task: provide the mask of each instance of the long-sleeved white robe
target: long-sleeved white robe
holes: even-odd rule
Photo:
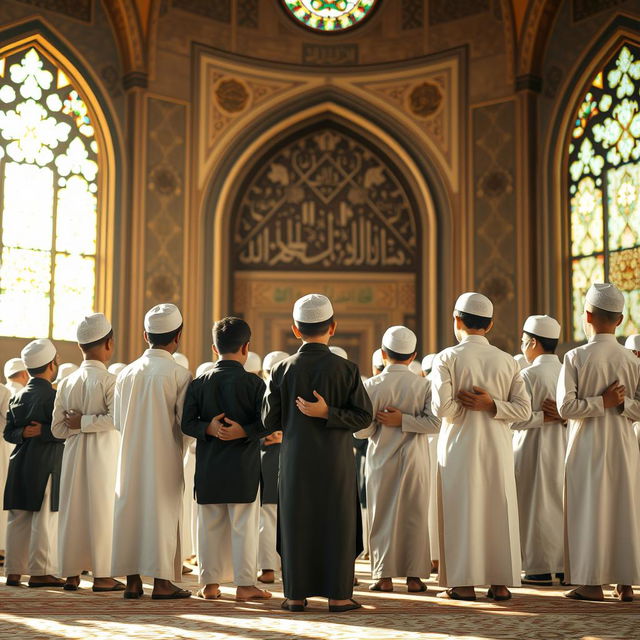
[[[4,496],[4,491],[8,470],[10,456],[14,446],[2,438],[0,445],[0,496]],[[6,422],[9,403],[12,396],[12,392],[7,386],[0,384],[0,433],[3,433]],[[8,511],[3,510],[0,504],[0,550],[5,550],[5,543]]]
[[[427,434],[437,433],[440,421],[431,414],[431,385],[428,379],[416,376],[403,364],[391,364],[380,374],[366,381],[364,385],[373,405],[373,414],[387,407],[399,409],[403,414],[401,427],[385,427],[375,421],[367,428],[353,434],[360,439],[369,438],[366,459],[366,479],[367,503],[370,521],[369,545],[373,578],[408,576],[414,577],[429,576],[431,568],[428,517],[430,466]]]
[[[533,412],[529,420],[511,424],[515,430],[513,442],[522,552],[522,563],[525,574],[558,573],[564,571],[563,500],[564,470],[564,459],[566,451],[566,428],[562,422],[544,422],[543,404],[546,399],[555,400],[557,384],[561,368],[561,362],[555,354],[544,354],[537,357],[531,365],[521,372],[531,399]]]
[[[112,576],[139,574],[161,579],[180,580],[182,564],[181,536],[184,484],[183,459],[183,435],[181,429],[181,416],[187,388],[191,378],[190,372],[176,362],[166,350],[148,348],[140,358],[125,368],[119,375],[116,383],[114,406],[114,422],[122,438],[117,470],[113,546]]]
[[[80,368],[59,383],[55,401],[51,430],[54,436],[65,440],[62,464],[58,525],[58,548],[60,576],[77,576],[84,570],[91,570],[96,578],[111,576],[112,531],[115,496],[115,483],[120,437],[113,420],[113,400],[116,377],[108,372],[106,366],[99,361],[87,360],[82,363]],[[64,411],[73,411],[82,414],[80,430],[69,430],[64,423]]]
[[[633,427],[633,420],[640,420],[640,360],[619,344],[613,334],[597,334],[585,345],[572,350],[565,357],[557,388],[557,402],[560,414],[569,421],[568,441],[565,468],[565,579],[576,585],[640,584],[640,453]],[[602,395],[608,386],[616,380],[625,387],[625,398],[622,412],[617,408],[604,409]]]
[[[432,371],[432,412],[442,420],[438,446],[438,487],[440,554],[440,585],[452,587],[493,584],[500,585],[520,585],[521,559],[518,514],[510,423],[529,419],[531,404],[517,363],[511,356],[491,345],[484,336],[470,335],[459,344],[443,351],[436,357]],[[497,411],[494,417],[487,412],[468,411],[455,399],[460,390],[472,391],[473,386],[481,387],[489,393],[495,401]]]

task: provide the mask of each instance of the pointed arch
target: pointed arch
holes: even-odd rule
[[[80,149],[82,140],[89,160],[93,152],[97,166],[93,180],[84,170],[73,169],[61,169],[60,159],[54,143],[49,146],[55,158],[49,165],[54,169],[52,192],[54,216],[62,202],[60,194],[73,176],[87,181],[87,197],[95,198],[95,250],[91,255],[94,262],[94,308],[114,317],[114,290],[118,273],[114,249],[118,227],[116,214],[119,208],[119,182],[120,162],[118,129],[105,93],[78,54],[50,27],[39,19],[12,25],[0,32],[0,60],[14,61],[32,51],[45,67],[57,71],[56,85],[51,87],[66,99],[59,111],[66,114],[67,122],[63,123],[79,142],[75,146]],[[51,248],[51,273],[56,269],[55,260],[66,251],[56,253],[56,239],[54,230]],[[42,113],[51,120],[58,107],[45,104]],[[85,249],[75,248],[70,252],[79,258]],[[50,315],[49,332],[53,331],[53,310]],[[52,276],[51,294],[55,294],[55,277]],[[56,106],[58,101],[49,92],[49,97]],[[64,333],[67,339],[71,338],[68,326]],[[55,300],[50,300],[50,306],[54,308]],[[45,114],[47,107],[54,110]],[[72,128],[74,120],[78,130]],[[12,107],[3,105],[6,110]]]

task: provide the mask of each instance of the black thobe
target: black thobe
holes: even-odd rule
[[[265,428],[274,430],[282,428],[284,434],[280,455],[278,524],[278,550],[281,556],[285,598],[297,600],[318,595],[332,599],[349,599],[353,593],[354,562],[362,550],[361,523],[355,473],[352,434],[369,426],[372,421],[372,405],[362,384],[358,366],[332,353],[325,344],[310,343],[303,345],[296,354],[274,367],[264,401],[262,414]],[[329,407],[328,420],[304,416],[296,407],[296,396],[315,402],[314,389],[323,397]]]
[[[40,511],[48,481],[51,476],[51,511],[57,511],[59,503],[59,491],[64,441],[53,436],[51,432],[52,417],[56,392],[49,381],[42,378],[31,378],[26,386],[11,399],[4,434],[5,440],[16,445],[11,455],[9,465],[4,494],[4,510]],[[41,435],[30,438],[23,438],[23,429],[33,421],[42,423]]]
[[[262,500],[263,504],[278,504],[278,485],[279,463],[281,444],[277,443],[268,446],[263,444],[261,448],[261,458],[263,489],[263,495]]]
[[[196,450],[195,493],[198,504],[218,504],[251,503],[256,500],[261,481],[260,439],[269,433],[263,429],[261,417],[261,405],[265,389],[265,382],[253,373],[246,372],[240,363],[232,360],[219,360],[212,370],[192,381],[187,390],[182,417],[182,432],[197,439]],[[247,437],[230,441],[223,441],[207,434],[206,430],[211,420],[222,412],[226,417],[239,423],[247,433]]]

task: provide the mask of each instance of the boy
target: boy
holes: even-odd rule
[[[555,319],[545,315],[536,315],[528,317],[524,324],[521,345],[527,367],[522,370],[522,375],[532,403],[532,415],[528,420],[511,424],[515,431],[513,441],[516,481],[519,511],[523,569],[525,573],[523,584],[551,586],[554,572],[562,581],[564,547],[563,528],[563,504],[564,460],[566,449],[566,427],[557,410],[555,397],[561,362],[555,354],[562,327]]]
[[[432,372],[433,413],[443,420],[438,445],[438,498],[440,518],[440,552],[439,583],[450,588],[438,596],[462,600],[476,600],[474,585],[491,585],[486,597],[499,601],[511,599],[507,585],[519,585],[521,566],[517,503],[510,422],[528,420],[532,408],[518,365],[512,357],[490,344],[485,336],[493,326],[493,305],[485,295],[471,292],[459,296],[454,308],[454,331],[459,344],[443,351],[435,359]]]
[[[106,366],[113,354],[114,342],[112,327],[104,315],[98,313],[84,317],[77,329],[77,340],[84,359],[80,368],[63,379],[59,384],[54,407],[52,427],[52,435],[65,440],[61,478],[58,546],[60,573],[67,577],[64,589],[72,592],[79,588],[82,570],[91,570],[94,577],[93,592],[124,591],[124,585],[110,577],[113,515],[114,511],[116,470],[120,443],[120,434],[115,428],[113,417],[113,399],[116,377],[108,373]]]
[[[56,348],[48,339],[31,341],[22,351],[21,355],[30,376],[28,383],[10,402],[4,435],[5,440],[16,445],[11,457],[4,494],[4,509],[9,511],[7,527],[5,568],[6,586],[20,586],[21,575],[29,575],[29,587],[63,587],[64,581],[54,576],[58,573],[57,558],[57,540],[59,484],[64,443],[52,434],[51,425],[55,394],[52,384],[58,369]]]
[[[373,591],[393,591],[392,577],[405,576],[409,592],[421,592],[427,589],[419,576],[428,576],[431,571],[429,544],[428,516],[430,467],[427,433],[437,433],[440,423],[431,413],[431,386],[428,380],[410,373],[409,364],[415,360],[417,339],[411,330],[402,326],[393,326],[386,331],[382,340],[382,351],[388,364],[382,373],[367,380],[364,386],[372,402],[375,420],[369,427],[355,434],[356,438],[369,438],[367,454],[367,494],[370,513],[370,546],[372,577],[376,582],[369,587]]]
[[[357,365],[330,352],[328,342],[337,330],[332,305],[328,298],[319,294],[310,294],[296,301],[293,311],[293,334],[303,342],[299,352],[273,368],[262,413],[266,431],[284,430],[280,459],[278,528],[285,597],[282,607],[291,611],[304,611],[307,597],[318,596],[329,598],[329,611],[341,612],[361,607],[352,598],[354,578],[354,561],[362,550],[360,518],[354,464],[352,434],[368,426],[373,419],[371,403],[363,387]]]
[[[623,318],[624,296],[613,284],[592,284],[586,295],[584,325],[588,343],[565,354],[557,390],[557,403],[561,417],[568,421],[568,442],[565,463],[564,506],[565,580],[579,587],[566,593],[566,597],[578,600],[604,600],[603,584],[617,584],[612,595],[621,601],[633,601],[632,585],[640,583],[640,455],[632,423],[640,418],[640,360],[616,341],[615,332]]]
[[[143,597],[142,574],[154,578],[153,599],[178,599],[191,597],[191,592],[180,588],[171,582],[181,580],[182,571],[181,528],[184,480],[183,467],[184,443],[180,427],[183,403],[192,374],[173,359],[172,354],[178,350],[184,324],[179,310],[174,304],[159,304],[147,312],[144,321],[144,337],[149,347],[138,360],[129,365],[117,376],[114,398],[114,423],[122,435],[117,474],[111,576],[127,575],[127,587],[122,596],[133,599]]]
[[[282,440],[282,430],[273,432],[263,440],[261,450],[261,458],[262,476],[264,485],[260,518],[259,547],[259,565],[261,569],[260,582],[268,584],[275,582],[275,570],[280,569],[280,559],[277,552],[277,515],[279,459]],[[281,351],[275,351],[266,355],[263,361],[262,368],[266,381],[269,378],[271,371],[275,365],[289,357],[288,353]]]
[[[251,334],[248,324],[239,318],[227,317],[215,323],[213,329],[213,351],[219,357],[213,369],[191,382],[186,396],[182,420],[182,431],[197,440],[196,453],[195,488],[198,505],[198,564],[200,580],[204,587],[196,594],[203,599],[218,599],[221,595],[220,584],[234,580],[236,584],[236,601],[269,599],[272,593],[256,588],[258,535],[260,511],[260,437],[266,435],[262,427],[260,409],[265,387],[264,381],[256,375],[245,370]]]
[[[640,334],[635,334],[628,337],[625,342],[625,347],[633,352],[636,356],[640,358]],[[634,423],[634,430],[640,446],[640,421]]]

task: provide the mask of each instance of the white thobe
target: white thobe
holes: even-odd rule
[[[91,570],[96,578],[111,576],[112,531],[115,496],[115,480],[120,441],[120,434],[115,428],[113,417],[113,400],[116,377],[108,372],[104,363],[93,360],[85,360],[78,370],[61,381],[57,390],[52,421],[52,432],[55,437],[65,439],[60,486],[58,551],[60,572],[64,576],[77,576],[84,570]],[[64,425],[64,411],[72,411],[82,414],[80,430],[73,430]]]
[[[367,380],[364,385],[372,403],[374,415],[388,407],[393,407],[403,412],[401,427],[386,427],[375,421],[369,427],[354,434],[359,439],[369,438],[366,459],[366,481],[367,501],[370,523],[369,545],[373,578],[408,576],[413,577],[429,576],[431,569],[428,517],[430,470],[428,434],[438,433],[439,421],[431,412],[431,384],[428,379],[415,376],[405,364],[390,364],[382,373]]]
[[[183,461],[183,435],[181,429],[181,419],[184,400],[191,375],[188,370],[177,363],[167,351],[160,349],[147,349],[140,358],[125,368],[117,378],[114,403],[114,422],[122,437],[117,469],[115,514],[114,518],[112,576],[139,574],[161,579],[180,581],[182,565],[181,536],[184,484]]]
[[[442,586],[507,585],[520,585],[521,564],[518,513],[510,422],[527,420],[531,412],[531,404],[517,362],[508,354],[491,345],[484,336],[472,335],[466,337],[461,343],[438,354],[432,370],[432,406],[434,414],[443,419],[438,444],[438,488],[440,555],[439,581]],[[466,410],[456,399],[461,390],[472,391],[473,386],[481,387],[491,395],[496,405],[496,414]]]
[[[576,585],[640,584],[640,453],[633,427],[633,420],[640,420],[640,360],[631,352],[620,345],[613,334],[596,334],[586,345],[576,348],[565,355],[557,390],[557,402],[561,416],[569,421],[568,441],[565,468],[565,579]],[[623,408],[604,409],[602,393],[616,380],[626,388]]]
[[[562,422],[544,422],[543,404],[546,399],[555,400],[557,383],[561,368],[561,362],[555,354],[544,354],[537,357],[531,365],[521,372],[531,399],[533,412],[529,420],[512,424],[515,431],[513,441],[522,551],[522,565],[526,574],[560,573],[564,570],[563,504],[564,460],[566,449],[566,428]]]
[[[438,435],[428,435],[429,445],[429,453],[430,475],[428,508],[430,549],[431,562],[439,560],[439,543],[438,520],[437,485],[437,474],[438,464],[437,457]]]
[[[11,393],[11,397],[15,396],[18,392],[24,388],[24,385],[21,384],[12,380],[8,380],[5,386],[9,389]]]
[[[259,533],[258,567],[263,570],[271,570],[276,571],[280,569],[281,563],[277,550],[277,504],[263,504],[260,510]]]
[[[2,438],[0,445],[0,496],[4,496],[4,491],[8,470],[10,455],[16,445],[7,442]],[[7,386],[0,384],[0,434],[2,434],[6,425],[9,402],[12,396],[12,392]],[[5,544],[8,512],[2,509],[0,504],[0,550],[5,550]]]
[[[194,519],[197,519],[197,504],[194,495],[194,480],[196,460],[195,455],[195,441],[190,439],[190,443],[185,442],[185,451],[183,459],[184,479],[183,514],[182,541],[182,551],[184,555],[184,559],[188,558],[196,554],[196,542],[197,536],[194,536]],[[197,523],[195,526],[197,532]]]

